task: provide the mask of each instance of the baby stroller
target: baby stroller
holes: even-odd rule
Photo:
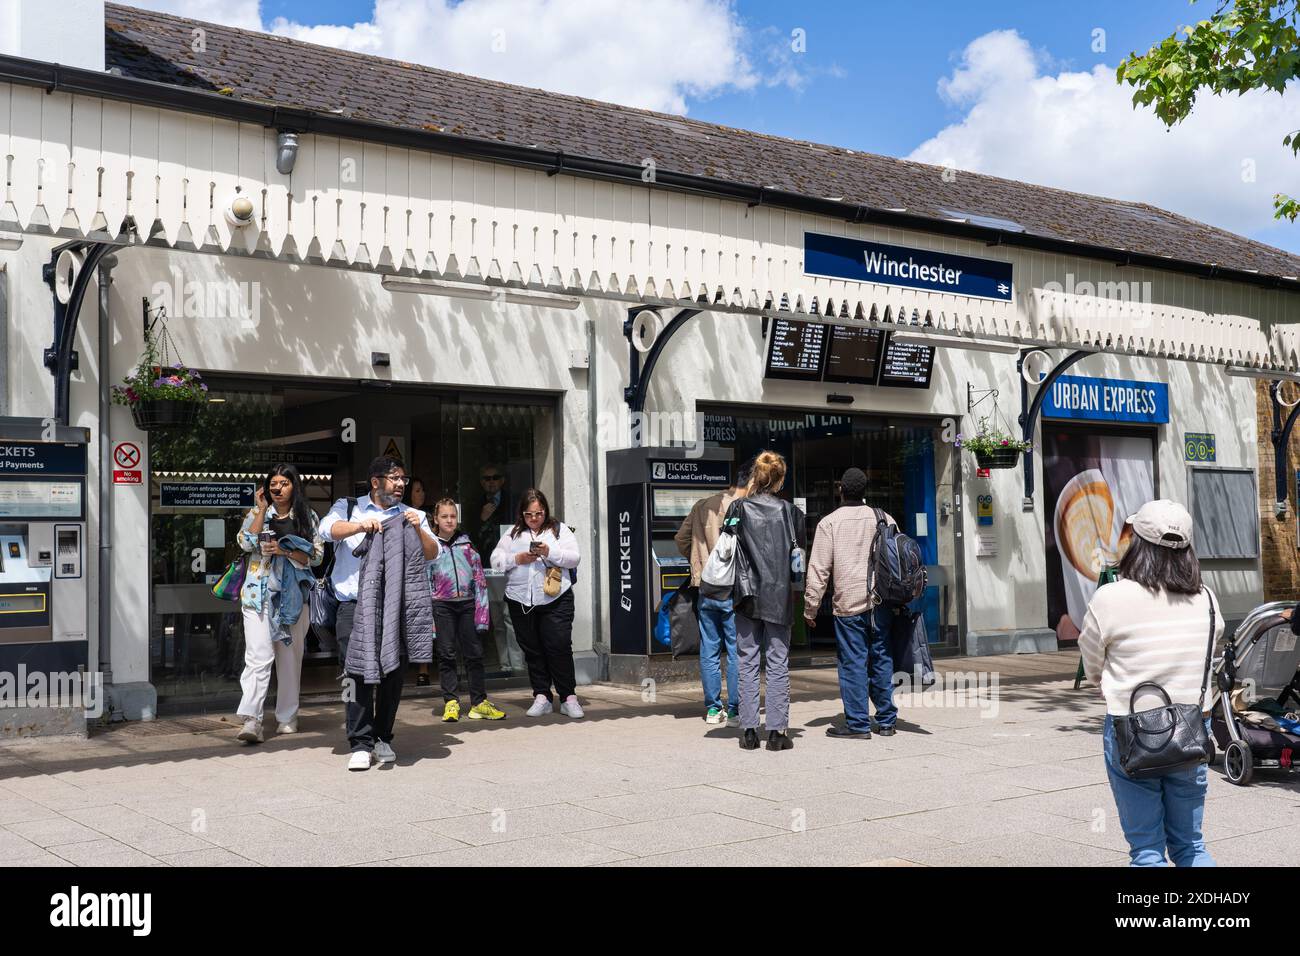
[[[1296,649],[1300,640],[1291,628],[1291,617],[1297,606],[1291,602],[1269,602],[1254,609],[1236,629],[1212,675],[1219,695],[1211,714],[1211,727],[1216,744],[1223,749],[1225,774],[1232,783],[1243,786],[1249,784],[1256,769],[1296,770],[1293,758],[1300,758],[1300,655]]]

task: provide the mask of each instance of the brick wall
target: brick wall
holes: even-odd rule
[[[1300,420],[1293,430],[1288,449],[1288,511],[1281,522],[1274,517],[1275,485],[1274,453],[1271,441],[1273,423],[1268,381],[1258,380],[1256,392],[1258,433],[1258,479],[1260,501],[1261,549],[1264,601],[1300,599],[1300,553],[1297,549],[1297,507],[1294,476],[1300,464]],[[1293,386],[1287,384],[1283,395],[1294,396]]]

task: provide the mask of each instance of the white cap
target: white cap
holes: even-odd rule
[[[1137,535],[1150,543],[1175,549],[1187,548],[1191,544],[1193,525],[1191,516],[1182,505],[1167,499],[1149,501],[1127,519]]]

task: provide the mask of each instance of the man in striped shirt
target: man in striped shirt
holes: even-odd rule
[[[876,732],[882,736],[894,735],[897,710],[892,698],[892,659],[888,645],[891,617],[890,611],[877,605],[870,588],[871,552],[878,525],[877,511],[864,502],[868,478],[855,466],[844,473],[841,480],[842,505],[818,523],[807,572],[804,613],[810,629],[813,625],[829,580],[833,582],[832,606],[834,617],[840,687],[846,722],[827,727],[826,735],[837,738],[870,739],[873,733],[868,700],[875,705]],[[888,524],[896,526],[894,518],[881,511]]]

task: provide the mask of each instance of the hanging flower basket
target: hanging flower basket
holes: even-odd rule
[[[1009,469],[1014,468],[1018,465],[1021,453],[1019,449],[1000,449],[990,452],[975,452],[976,463],[980,468],[995,469]]]
[[[981,418],[977,434],[971,437],[957,436],[954,443],[957,448],[963,448],[974,454],[977,464],[980,468],[995,469],[1009,469],[1017,467],[1022,452],[1032,447],[1031,443],[1014,437],[989,425],[987,418]]]
[[[145,431],[193,426],[208,400],[208,387],[198,374],[179,361],[168,364],[168,360],[175,351],[165,324],[165,313],[160,309],[158,317],[146,327],[144,351],[139,363],[121,383],[112,387],[112,403],[129,407],[136,426]],[[155,337],[153,330],[159,323],[163,327]],[[146,321],[150,315],[146,303]]]
[[[166,399],[152,399],[140,401],[131,406],[132,417],[138,429],[148,431],[169,428],[183,428],[190,427],[196,422],[203,405],[195,401],[185,401]]]

